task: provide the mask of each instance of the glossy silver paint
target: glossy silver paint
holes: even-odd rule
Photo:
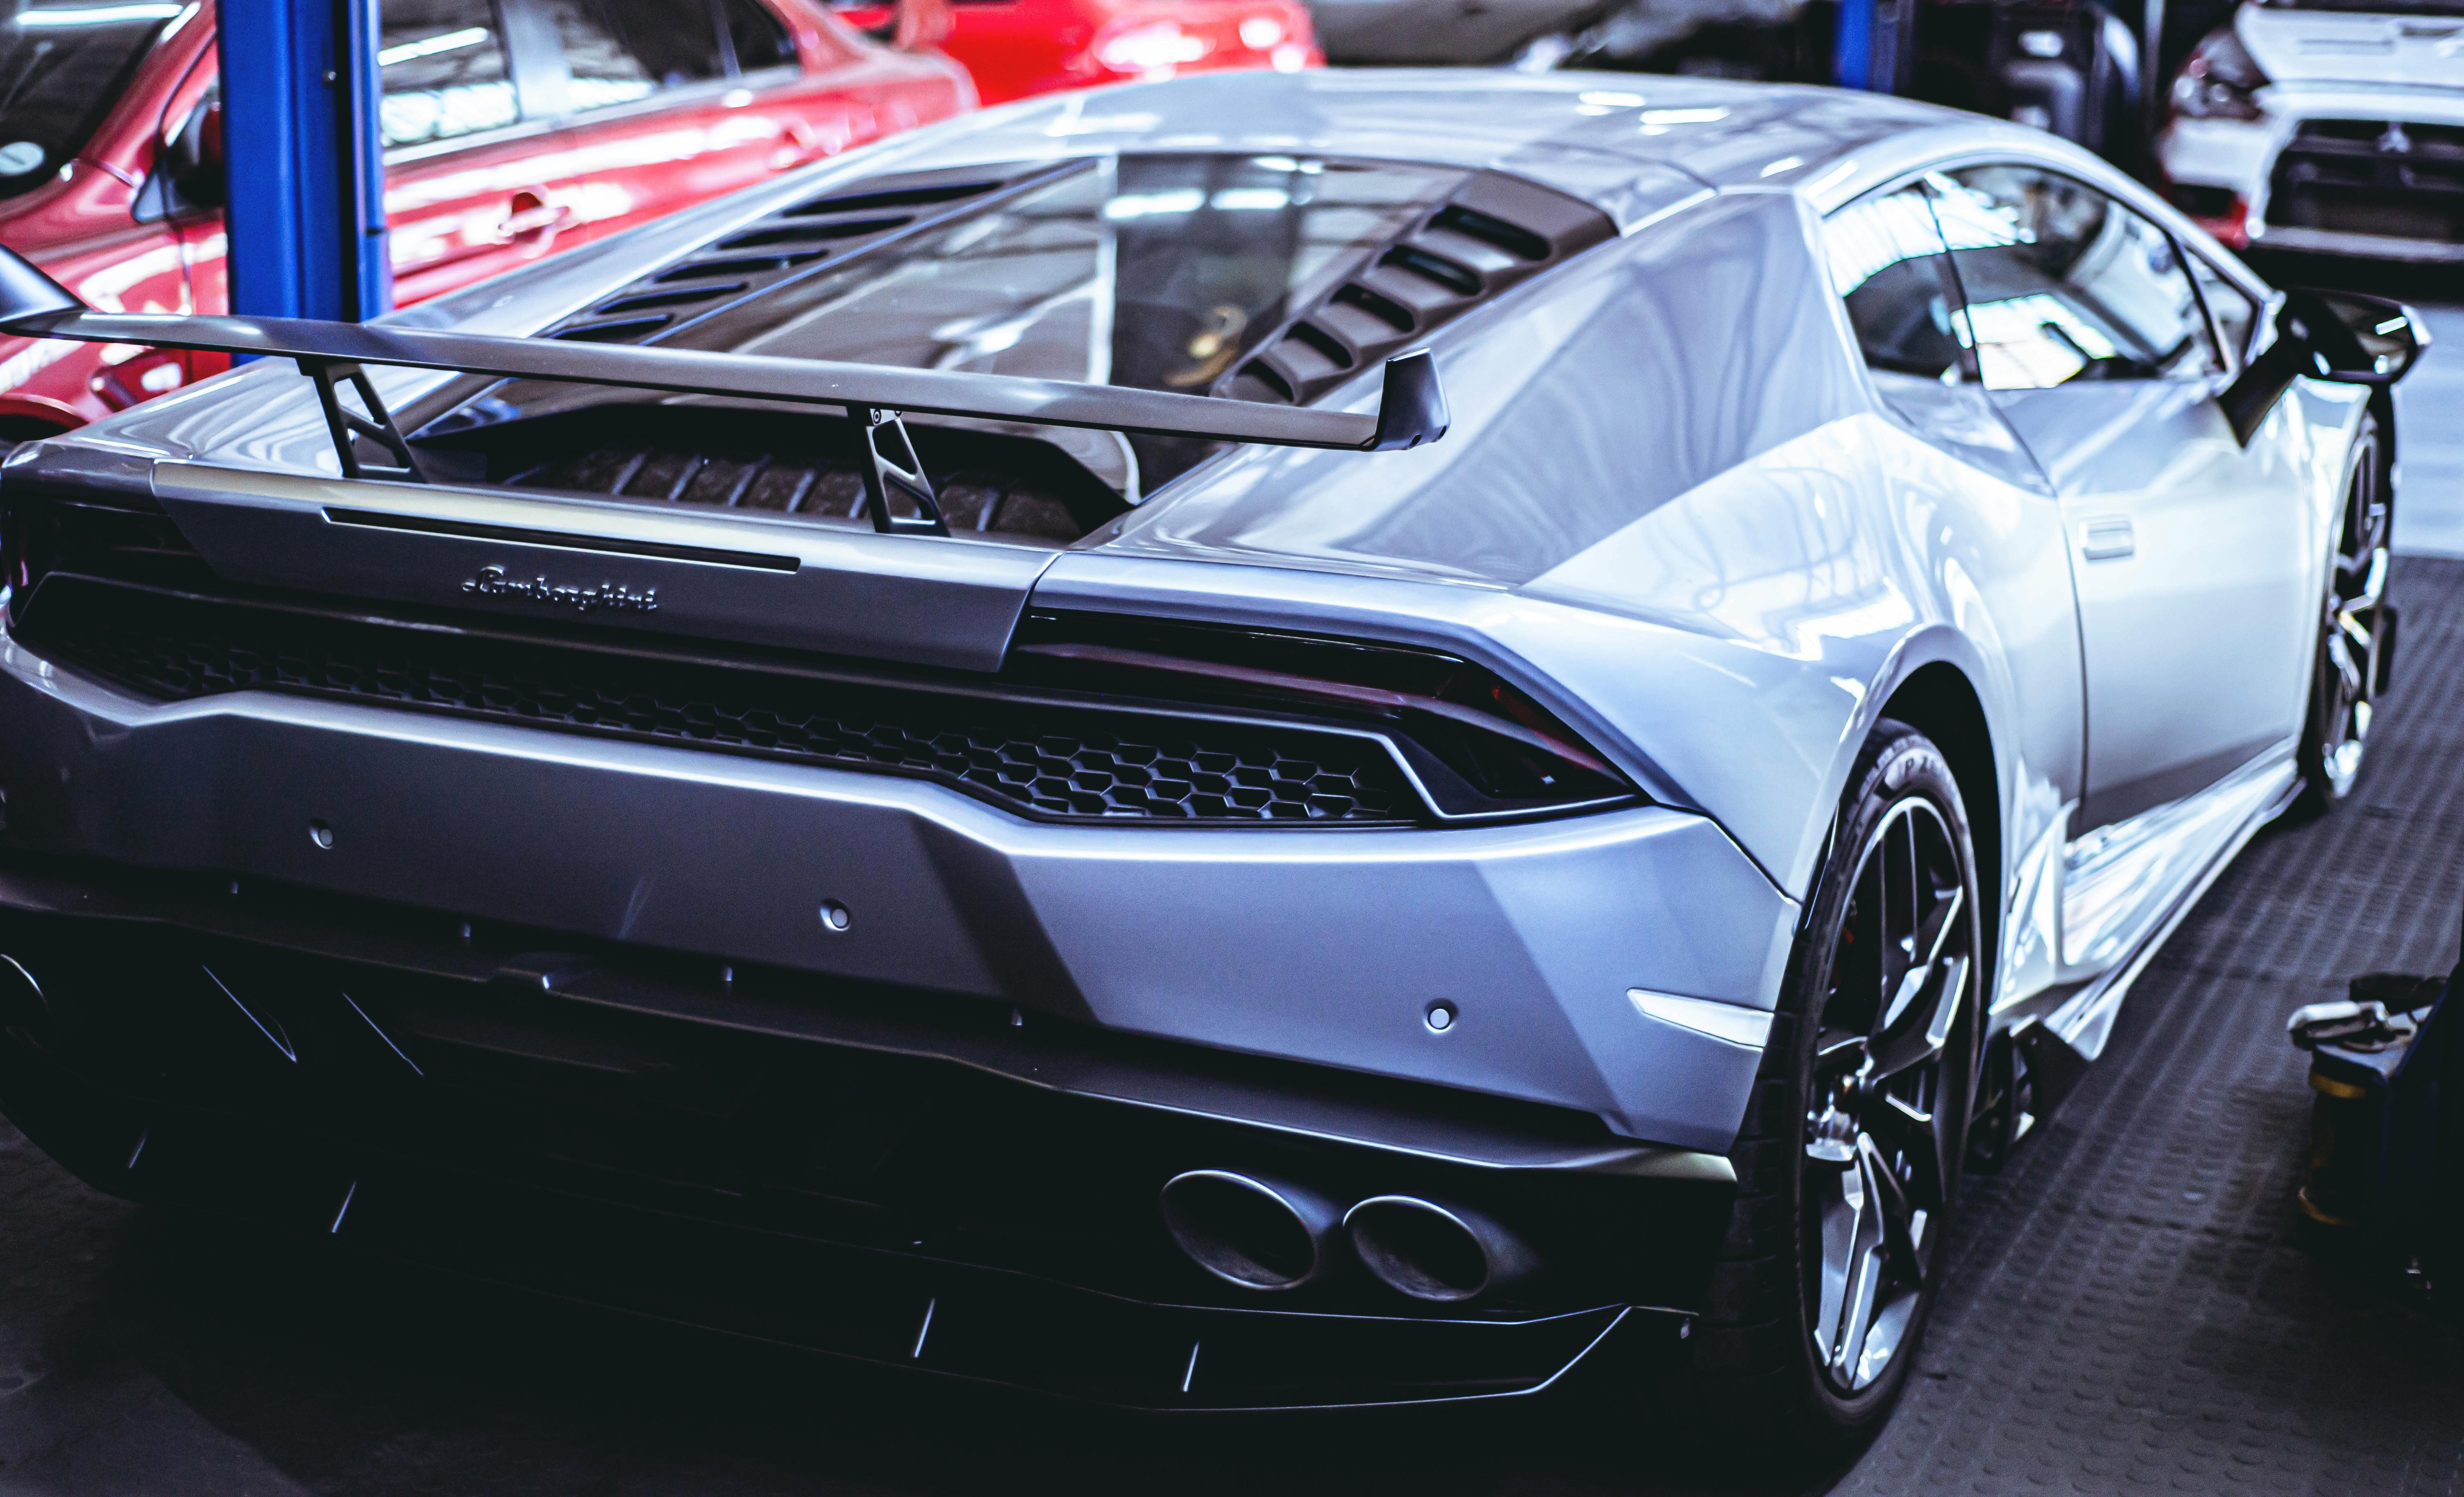
[[[1622,235],[1453,323],[1433,339],[1456,424],[1435,447],[1385,454],[1235,449],[1066,551],[866,534],[623,503],[343,481],[303,380],[260,364],[17,455],[30,472],[156,493],[216,567],[239,579],[450,605],[476,565],[562,576],[575,546],[408,535],[335,522],[335,508],[790,557],[794,571],[590,556],[589,578],[656,579],[669,628],[962,669],[989,669],[1022,606],[1106,610],[1383,638],[1459,650],[1532,693],[1634,779],[1656,805],[1522,826],[1356,832],[1037,826],[931,784],[256,694],[149,706],[0,646],[6,844],[155,867],[226,870],[590,936],[988,996],[1119,1029],[1580,1108],[1633,1138],[1719,1153],[1733,1140],[1807,892],[1857,748],[1911,678],[1956,673],[1988,725],[1994,780],[1968,809],[1997,833],[1995,1022],[2040,1022],[2093,1054],[2138,963],[2289,785],[2306,656],[2357,397],[2302,385],[2244,452],[2219,434],[2203,393],[2025,402],[1866,372],[1823,267],[1821,215],[1925,165],[2006,158],[2057,165],[2152,215],[2261,297],[2267,289],[2167,208],[2094,160],[2036,133],[1882,99],[1673,78],[1389,74],[1218,77],[1029,102],[931,128],[419,309],[418,322],[517,334],[540,328],[673,255],[825,186],[879,171],[1153,147],[1429,160],[1513,171],[1598,203]],[[396,409],[436,390],[440,375],[379,372]],[[1328,403],[1362,410],[1376,399],[1367,375]],[[594,610],[577,625],[631,628],[640,615]],[[851,918],[835,934],[815,914],[834,898]]]

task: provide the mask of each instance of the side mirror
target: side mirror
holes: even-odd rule
[[[2284,293],[2276,315],[2274,339],[2218,398],[2239,440],[2246,445],[2296,379],[2305,378],[2372,386],[2390,386],[2409,372],[2431,339],[2418,313],[2397,301],[2355,293],[2296,290]]]
[[[222,113],[219,100],[209,99],[197,105],[162,153],[159,166],[187,207],[218,208],[226,201]]]
[[[2374,385],[2389,385],[2408,374],[2431,341],[2428,329],[2413,310],[2397,301],[2355,293],[2313,291],[2289,292],[2278,317],[2279,335],[2304,339],[2312,357],[2312,366],[2303,373],[2330,381]]]

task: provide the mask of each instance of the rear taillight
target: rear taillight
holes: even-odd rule
[[[1416,774],[1439,813],[1449,818],[1509,816],[1601,805],[1638,798],[1623,775],[1529,695],[1477,663],[1439,651],[1312,635],[1087,613],[1037,612],[1023,623],[1003,674],[1020,682],[1177,707],[1232,708],[1367,728],[1388,737]]]
[[[0,603],[12,626],[20,622],[44,579],[55,572],[72,572],[143,583],[192,585],[207,575],[199,557],[161,512],[95,502],[91,496],[69,498],[47,493],[38,485],[12,478],[0,488]]]

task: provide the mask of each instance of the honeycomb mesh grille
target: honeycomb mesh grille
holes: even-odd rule
[[[47,586],[20,631],[20,641],[55,659],[159,699],[186,699],[253,689],[415,707],[572,731],[937,779],[997,803],[1043,816],[1226,823],[1391,823],[1413,821],[1419,804],[1376,740],[1309,729],[1122,713],[836,680],[762,669],[472,636],[183,598],[63,578]]]

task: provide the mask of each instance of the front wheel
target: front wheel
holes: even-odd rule
[[[2377,422],[2365,419],[2349,456],[2343,509],[2320,614],[2309,703],[2298,760],[2305,802],[2313,811],[2326,811],[2349,793],[2361,770],[2379,693],[2386,688],[2396,616],[2386,599],[2392,502],[2387,494]]]
[[[1903,1387],[1939,1283],[1943,1242],[1957,1197],[1974,1100],[1979,1048],[1982,930],[1972,835],[1959,789],[1940,750],[1911,726],[1884,720],[1857,760],[1734,1157],[1741,1191],[1705,1310],[1689,1340],[1689,1375],[1703,1416],[1735,1434],[1812,1459],[1837,1454],[1871,1437]]]

